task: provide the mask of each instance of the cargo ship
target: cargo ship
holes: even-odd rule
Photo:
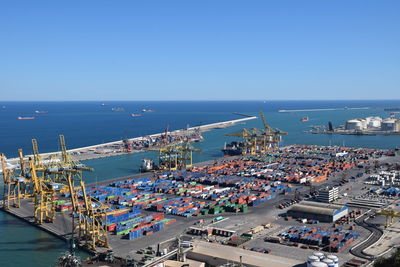
[[[139,117],[143,115],[140,114],[131,114],[132,117]]]
[[[143,158],[145,159],[142,159],[141,165],[139,169],[140,172],[148,172],[154,170],[154,161],[149,159]]]
[[[19,120],[32,120],[37,118],[35,117],[20,117],[22,116],[16,118]]]
[[[303,117],[299,120],[302,122],[306,122],[309,121],[309,118],[307,117]]]
[[[45,114],[49,112],[47,111],[40,111],[36,110],[35,113],[38,114]]]
[[[225,143],[224,147],[222,150],[223,154],[228,156],[241,155],[243,151],[243,143],[234,141],[229,144],[227,144]]]

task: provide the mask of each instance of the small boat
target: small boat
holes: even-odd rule
[[[101,106],[108,106],[110,104],[102,103],[101,102]]]
[[[309,121],[309,118],[308,117],[304,117],[300,119],[301,122],[305,122]]]
[[[38,114],[45,114],[49,112],[47,111],[40,111],[36,110],[35,113]]]
[[[124,111],[124,108],[120,107],[115,107],[111,109],[112,111],[116,112],[120,112]]]
[[[132,117],[139,117],[144,115],[138,114],[131,114]]]
[[[36,119],[36,117],[21,117],[21,116],[16,119],[21,120],[29,120]]]
[[[142,109],[142,112],[156,112],[154,110],[148,109],[150,110],[144,109]]]

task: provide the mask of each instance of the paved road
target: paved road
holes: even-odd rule
[[[362,245],[357,245],[350,250],[350,253],[358,257],[363,258],[368,260],[372,260],[375,259],[375,256],[364,252],[365,249],[373,244],[379,240],[383,234],[383,231],[377,227],[375,225],[368,222],[367,221],[369,217],[369,213],[366,213],[366,214],[356,220],[356,224],[366,229],[371,232],[371,234],[367,239],[367,240],[360,243]]]

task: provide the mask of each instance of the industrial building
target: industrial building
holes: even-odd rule
[[[235,263],[237,267],[241,265],[249,267],[263,266],[276,267],[303,266],[304,261],[300,261],[284,257],[256,252],[251,251],[239,248],[201,241],[197,240],[193,242],[193,250],[188,252],[187,257],[194,260],[205,262],[209,266],[222,266],[228,262]]]
[[[323,188],[318,191],[319,193],[317,200],[321,202],[328,203],[332,202],[338,199],[339,197],[339,191],[338,187],[325,187],[327,188]]]
[[[331,204],[316,202],[307,201],[303,201],[297,204],[296,204],[290,208],[287,213],[287,216],[295,218],[302,218],[321,221],[322,222],[333,222],[348,214],[348,207],[343,205]]]
[[[400,171],[394,171],[396,170],[392,171],[382,171],[378,174],[374,174],[370,175],[368,179],[363,183],[373,185],[378,185],[383,187],[388,186],[400,186]]]

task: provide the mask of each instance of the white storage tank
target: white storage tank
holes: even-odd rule
[[[314,262],[318,262],[320,261],[319,257],[318,257],[314,255],[310,255],[308,258],[307,263],[307,267],[311,267],[311,263]]]
[[[327,255],[326,259],[327,258],[333,261],[334,263],[334,267],[339,267],[339,258],[335,255],[334,255],[330,254],[332,255]]]
[[[322,262],[312,262],[310,267],[328,267],[328,265],[326,263]]]
[[[381,127],[382,119],[383,118],[377,117],[371,117],[367,118],[368,123],[368,127],[375,128],[379,128]]]
[[[356,119],[354,119],[346,121],[345,129],[348,130],[358,130],[362,129],[362,125],[361,121]]]
[[[382,121],[381,128],[382,131],[393,131],[395,130],[395,126],[396,120],[394,119],[386,119]]]
[[[321,252],[317,252],[319,251],[315,252],[314,251],[313,255],[316,256],[321,260],[326,256]]]
[[[334,267],[334,261],[330,259],[326,258],[322,260],[322,262],[327,264],[328,266],[329,267]]]

